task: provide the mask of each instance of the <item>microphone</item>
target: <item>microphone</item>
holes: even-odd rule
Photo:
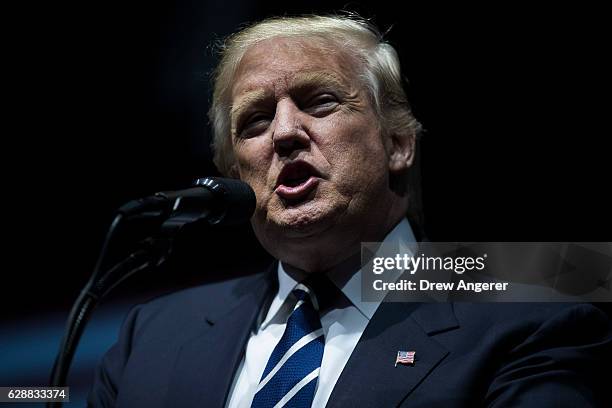
[[[192,222],[204,219],[211,225],[235,225],[243,223],[249,220],[255,210],[256,198],[254,193],[249,185],[239,180],[225,178],[205,177],[195,181],[192,188],[174,191],[159,192],[151,196],[131,201],[119,208],[118,213],[125,218],[164,218],[177,217]]]

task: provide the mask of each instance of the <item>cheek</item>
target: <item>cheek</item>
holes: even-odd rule
[[[333,176],[340,184],[350,184],[366,182],[371,179],[378,180],[385,176],[387,157],[380,133],[374,118],[363,118],[358,120],[338,120],[330,123],[326,132],[330,136],[322,139],[320,144],[321,152],[331,166]]]
[[[263,138],[254,138],[241,141],[239,144],[234,144],[234,155],[235,155],[241,179],[246,180],[261,181],[260,177],[262,173],[267,173],[271,157],[269,153],[268,143],[264,142]]]
[[[234,152],[236,159],[240,179],[248,183],[254,190],[257,197],[258,203],[268,200],[268,177],[272,156],[269,151],[271,150],[263,140],[253,139],[242,141],[239,146],[234,145]]]

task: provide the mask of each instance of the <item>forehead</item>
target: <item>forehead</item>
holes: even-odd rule
[[[347,88],[351,88],[356,85],[357,77],[355,67],[355,58],[333,45],[322,46],[321,41],[304,38],[272,38],[256,44],[248,49],[241,60],[235,74],[231,94],[232,100],[241,99],[250,95],[273,92],[277,94],[285,92],[292,87],[314,83],[322,83]]]

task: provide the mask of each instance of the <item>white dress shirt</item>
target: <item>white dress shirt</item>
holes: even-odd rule
[[[381,302],[362,302],[361,297],[361,273],[355,273],[350,277],[329,275],[328,277],[343,293],[350,302],[348,307],[333,309],[321,316],[321,324],[324,331],[325,344],[320,371],[312,407],[321,407],[325,406],[342,371],[370,320]],[[226,406],[228,408],[246,408],[250,407],[267,362],[275,347],[283,335],[288,318],[296,301],[291,292],[298,282],[287,274],[279,261],[278,272],[279,288],[261,325],[251,334],[241,363],[235,375]],[[403,219],[385,238],[384,243],[406,244],[416,241],[407,219]]]

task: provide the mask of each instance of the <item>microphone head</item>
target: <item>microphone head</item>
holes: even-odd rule
[[[249,221],[255,210],[256,204],[256,197],[254,192],[250,186],[246,183],[236,179],[213,177],[206,177],[198,179],[194,182],[194,186],[200,186],[206,188],[213,193],[218,204],[219,211],[209,218],[208,221],[211,225],[238,225]]]

